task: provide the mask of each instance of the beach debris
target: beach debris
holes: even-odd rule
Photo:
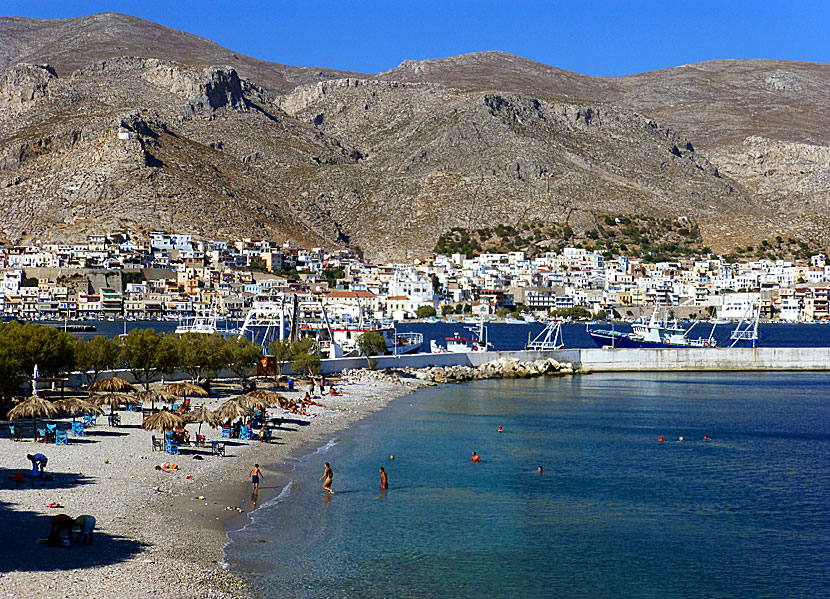
[[[195,498],[198,500],[205,500],[205,497],[201,495],[200,495]]]
[[[65,507],[61,504],[57,502],[54,502],[47,505],[48,508],[62,508]]]

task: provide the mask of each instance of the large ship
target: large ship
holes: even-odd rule
[[[367,317],[358,306],[338,305],[325,305],[321,302],[293,297],[277,301],[255,302],[247,314],[239,334],[245,336],[266,349],[272,341],[288,339],[297,340],[310,336],[317,342],[322,356],[329,358],[360,356],[357,340],[363,333],[376,332],[385,340],[387,353],[396,354],[415,353],[422,347],[423,338],[421,333],[396,333],[394,322]]]
[[[689,338],[689,333],[699,322],[694,323],[688,329],[684,329],[678,325],[676,320],[668,321],[668,314],[661,320],[658,315],[658,310],[656,307],[648,322],[633,322],[631,332],[626,332],[603,328],[586,328],[586,332],[599,347],[626,348],[681,348],[696,347],[703,348],[716,347],[717,343],[714,337],[714,325],[708,337]]]

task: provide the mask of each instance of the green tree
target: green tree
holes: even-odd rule
[[[380,355],[385,354],[388,348],[384,337],[376,331],[368,331],[359,335],[356,340],[356,344],[358,348],[365,356]]]
[[[112,339],[102,336],[95,336],[85,342],[78,338],[76,342],[76,367],[83,372],[86,377],[88,386],[94,384],[98,379],[101,372],[112,369],[118,364],[121,348],[117,339]]]
[[[175,368],[178,362],[177,343],[171,336],[164,337],[158,334],[152,329],[132,329],[122,340],[122,348],[120,357],[136,380],[143,385],[145,389],[149,389],[150,382],[163,373],[171,373]]]
[[[416,316],[419,318],[431,318],[436,316],[436,311],[434,307],[427,305],[417,307],[416,312]]]
[[[292,360],[294,352],[293,343],[289,339],[275,340],[268,346],[268,353],[275,358],[275,380],[277,376],[282,376],[284,363]]]
[[[320,373],[321,369],[321,362],[319,354],[320,350],[319,346],[314,338],[307,336],[292,344],[292,369],[299,375],[305,375],[312,376]]]
[[[69,334],[56,328],[26,323],[22,325],[13,322],[0,326],[0,361],[0,376],[4,379],[0,384],[7,398],[15,393],[21,381],[32,378],[35,364],[41,374],[53,376],[75,368],[75,341]]]
[[[188,374],[194,382],[199,382],[203,377],[208,380],[215,377],[229,362],[228,352],[225,340],[222,336],[213,334],[195,333],[190,332],[171,338],[176,347],[178,366]]]
[[[243,337],[239,339],[226,340],[227,362],[228,367],[239,379],[244,389],[250,376],[251,371],[256,365],[262,356],[261,347],[253,343],[248,339]]]

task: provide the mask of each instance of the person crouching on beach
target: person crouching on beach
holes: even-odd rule
[[[74,519],[74,527],[80,528],[79,529],[77,541],[86,544],[92,544],[93,530],[97,521],[92,515],[81,515]]]
[[[388,482],[387,475],[383,467],[379,468],[381,482],[380,487],[382,489],[388,489]]]
[[[320,477],[320,480],[326,479],[324,481],[323,489],[328,491],[331,494],[333,494],[333,490],[331,489],[331,485],[333,481],[333,472],[328,462],[326,462],[325,465],[324,475]]]

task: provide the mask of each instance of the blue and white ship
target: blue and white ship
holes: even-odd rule
[[[669,321],[667,315],[661,320],[658,316],[658,311],[656,307],[648,322],[637,322],[632,324],[632,332],[625,332],[602,328],[586,329],[587,333],[599,347],[626,348],[681,348],[716,347],[717,343],[714,337],[714,327],[708,337],[690,338],[688,333],[699,323],[695,322],[689,329],[684,329],[678,325],[677,320]]]

